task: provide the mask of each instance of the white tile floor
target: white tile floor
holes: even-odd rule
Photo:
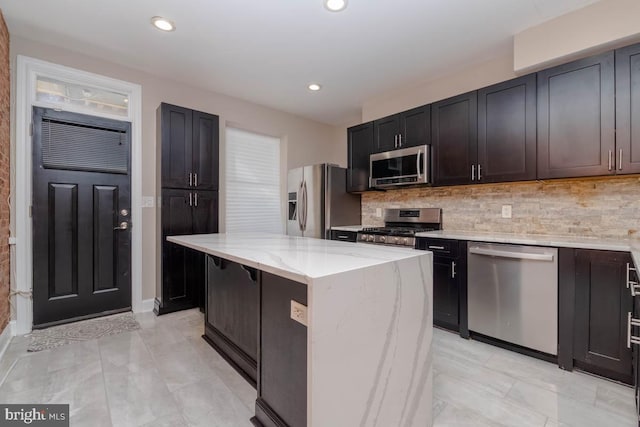
[[[203,330],[203,317],[196,309],[157,317],[150,313],[138,315],[142,330],[36,353],[26,353],[27,338],[15,338],[0,363],[0,403],[71,403],[71,426],[202,426],[249,427],[256,391],[200,338]],[[580,373],[562,371],[554,365],[474,341],[463,340],[456,335],[436,329],[434,335],[434,426],[567,426],[584,427],[635,426],[633,389]]]

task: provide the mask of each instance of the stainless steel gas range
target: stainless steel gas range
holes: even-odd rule
[[[442,229],[442,217],[440,208],[418,208],[414,209],[386,209],[384,215],[385,227],[377,227],[363,228],[357,235],[357,241],[365,243],[414,247],[415,243],[415,234],[419,232],[438,230]]]

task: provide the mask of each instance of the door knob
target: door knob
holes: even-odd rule
[[[114,230],[127,230],[129,226],[129,223],[125,221],[123,221],[116,227],[114,227]]]

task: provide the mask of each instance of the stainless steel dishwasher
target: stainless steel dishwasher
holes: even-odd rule
[[[468,249],[468,316],[469,330],[491,337],[557,356],[558,324],[558,272],[557,249],[540,247],[482,243],[471,243]]]

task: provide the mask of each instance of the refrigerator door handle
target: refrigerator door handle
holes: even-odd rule
[[[302,231],[303,229],[303,221],[302,223],[303,217],[302,219],[303,213],[303,188],[302,181],[299,186],[299,190],[298,191],[296,207],[298,223],[299,225],[299,230]]]
[[[303,190],[304,208],[303,229],[303,231],[306,231],[307,222],[308,206],[308,193],[306,181],[307,180],[303,181]]]

